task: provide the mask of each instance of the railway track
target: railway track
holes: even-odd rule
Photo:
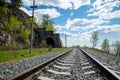
[[[59,56],[52,59],[43,63],[38,66],[37,66],[32,69],[20,74],[21,75],[16,76],[13,78],[11,79],[14,80],[24,80],[22,79],[27,80],[120,80],[119,76],[116,75],[116,74],[106,67],[99,62],[82,49],[75,48],[73,49],[68,51],[60,55]]]
[[[120,58],[113,56],[112,56],[108,54],[101,54],[98,52],[93,51],[88,49],[83,49],[86,51],[92,56],[99,61],[108,68],[120,76]]]

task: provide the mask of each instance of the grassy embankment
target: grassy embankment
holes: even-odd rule
[[[29,49],[23,50],[12,50],[4,51],[0,50],[0,63],[11,61],[19,60],[22,59],[34,56],[39,55],[43,55],[50,54],[60,51],[68,49],[66,48],[54,48],[50,51],[46,48],[47,49],[42,48],[44,49],[37,48],[39,49],[33,49],[33,52],[31,53],[29,53]]]
[[[111,53],[107,53],[99,49],[95,48],[91,48],[85,47],[86,48],[97,52],[103,54],[110,54],[108,55],[114,56],[120,58],[120,56],[115,55],[117,54]]]

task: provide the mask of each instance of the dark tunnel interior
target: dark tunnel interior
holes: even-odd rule
[[[47,46],[55,47],[55,45],[54,40],[50,37],[49,36],[46,40]]]

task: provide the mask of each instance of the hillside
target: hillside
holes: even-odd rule
[[[9,3],[7,3],[3,1],[0,0],[0,11],[1,9],[0,14],[0,47],[12,47],[16,48],[14,47],[19,45],[19,44],[23,45],[28,46],[30,33],[30,28],[31,20],[27,14],[21,10],[19,8],[15,7]]]

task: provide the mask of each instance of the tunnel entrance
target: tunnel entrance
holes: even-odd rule
[[[55,47],[55,45],[54,40],[50,37],[49,36],[46,40],[47,46]]]

